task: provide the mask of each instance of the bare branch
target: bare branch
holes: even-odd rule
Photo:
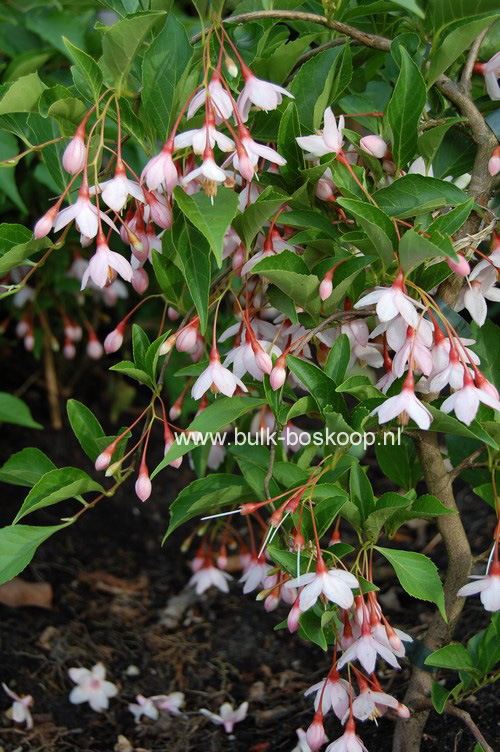
[[[486,35],[492,26],[488,25],[477,37],[470,49],[467,60],[461,75],[460,83],[464,90],[470,95],[471,89],[471,79],[474,65],[477,59],[481,45]]]

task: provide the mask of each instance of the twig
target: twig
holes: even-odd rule
[[[469,713],[462,709],[448,703],[445,707],[443,712],[456,717],[463,721],[475,738],[485,752],[494,752],[493,748],[488,743],[481,732]],[[433,708],[432,702],[429,700],[424,700],[412,709],[416,712]]]
[[[470,95],[471,89],[471,81],[474,65],[477,59],[481,45],[486,35],[492,26],[490,24],[480,33],[472,45],[468,55],[467,60],[462,72],[460,83],[464,90]]]
[[[485,447],[481,447],[473,452],[473,453],[460,462],[450,473],[451,480],[453,480],[460,475],[462,471],[472,466],[477,458],[485,451]]]
[[[54,430],[62,430],[62,423],[59,400],[59,392],[53,352],[50,340],[50,332],[46,332],[44,347],[44,368],[51,421],[51,425]]]
[[[272,477],[275,454],[276,447],[274,443],[271,443],[269,464],[266,475],[264,481],[264,487],[267,500],[271,498],[269,486]],[[276,433],[279,427],[277,419],[275,417],[273,428],[273,432]]]

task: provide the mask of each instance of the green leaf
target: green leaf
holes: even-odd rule
[[[16,206],[21,213],[27,214],[28,210],[18,190],[15,172],[15,165],[0,167],[0,191],[4,193],[9,200]],[[4,161],[9,159],[18,155],[20,150],[16,139],[13,134],[6,131],[0,131],[0,161]]]
[[[435,651],[425,659],[425,664],[442,668],[453,669],[458,671],[463,670],[468,671],[477,669],[473,664],[471,657],[463,645],[459,643],[451,643],[444,647]]]
[[[29,408],[22,400],[6,392],[0,392],[0,422],[4,422],[29,428],[41,429],[44,427],[33,419]]]
[[[385,266],[389,266],[393,259],[395,249],[397,245],[397,236],[394,225],[389,216],[377,207],[363,201],[345,198],[339,198],[337,203],[344,208],[350,213],[354,215],[359,225],[363,228],[371,242],[373,249],[380,257]]]
[[[352,66],[349,45],[345,44],[341,47],[331,48],[321,52],[302,65],[290,84],[289,90],[295,97],[299,120],[305,135],[320,127],[324,111],[333,101],[335,97],[339,96],[349,83],[352,75]]]
[[[363,374],[359,374],[348,377],[349,378],[336,388],[336,392],[351,394],[361,401],[373,398],[378,398],[383,396],[382,392],[375,387],[368,376]]]
[[[373,511],[375,507],[375,503],[372,486],[363,467],[359,466],[359,462],[354,462],[351,467],[349,484],[350,490],[350,499],[359,511],[361,516],[361,522],[365,521]]]
[[[175,265],[171,259],[155,250],[153,250],[152,255],[153,270],[157,281],[168,303],[173,304],[178,310],[182,310],[182,301],[185,282],[181,270]]]
[[[305,639],[321,647],[326,652],[328,648],[328,644],[322,628],[321,617],[316,614],[313,609],[309,609],[309,610],[301,614],[299,621],[300,626],[299,635]]]
[[[216,433],[226,426],[252,410],[265,405],[267,400],[263,399],[241,396],[220,397],[197,416],[193,420],[186,430],[187,433],[194,432],[204,435]],[[158,472],[159,472],[177,458],[182,456],[198,445],[192,440],[185,444],[180,442],[174,442],[163,459],[151,475],[152,480]]]
[[[205,333],[208,321],[208,304],[211,274],[210,255],[210,248],[207,240],[193,225],[185,220],[185,225],[181,231],[176,248],[179,257],[183,267],[184,275],[190,294],[199,316],[201,334]]]
[[[24,76],[9,84],[4,84],[0,86],[0,115],[21,112],[35,112],[41,94],[46,87],[44,83],[39,79],[38,73],[33,73]]]
[[[293,303],[301,307],[313,316],[318,316],[320,311],[319,282],[318,278],[310,273],[304,261],[292,251],[284,250],[278,254],[262,259],[252,268],[252,273],[260,275],[271,282],[289,297]]]
[[[427,165],[431,165],[445,135],[450,128],[458,123],[463,122],[464,119],[459,117],[448,118],[444,124],[425,130],[418,140],[418,149],[419,153],[424,159]]]
[[[295,305],[289,296],[275,285],[269,285],[266,292],[266,297],[271,306],[283,313],[290,320],[292,324],[298,324],[298,317]]]
[[[390,0],[390,2],[403,8],[409,12],[413,13],[419,17],[419,18],[424,19],[425,15],[424,11],[418,5],[415,0]]]
[[[37,448],[25,448],[20,451],[12,454],[0,469],[0,481],[14,485],[30,487],[34,485],[44,474],[56,468],[54,464],[42,451]]]
[[[119,97],[123,92],[131,66],[141,46],[157,21],[165,15],[165,11],[147,11],[137,13],[132,17],[122,19],[110,27],[99,27],[103,34],[102,44],[103,54],[103,60],[106,70],[113,78],[106,82],[115,87]]]
[[[295,356],[287,356],[287,365],[294,375],[302,382],[314,399],[321,411],[330,406],[336,411],[344,415],[346,411],[344,402],[340,395],[336,393],[336,386],[332,379],[321,369],[317,366],[309,362]]]
[[[4,223],[0,225],[0,275],[4,274],[8,271],[21,263],[26,259],[36,253],[49,247],[52,244],[49,238],[34,239],[33,233],[22,225]]]
[[[408,229],[404,234],[399,244],[398,254],[401,266],[405,273],[416,266],[431,258],[457,258],[449,238],[446,237],[449,253],[444,250],[430,239],[412,229]]]
[[[296,102],[292,101],[288,105],[281,119],[278,134],[278,140],[277,147],[278,153],[287,160],[286,164],[280,167],[280,172],[288,183],[292,183],[294,190],[297,184],[302,178],[300,170],[304,169],[304,163],[303,152],[296,141],[296,137],[300,135],[300,128]]]
[[[132,338],[133,356],[136,367],[142,370],[145,370],[145,356],[150,344],[149,338],[144,330],[138,324],[133,324],[132,329]]]
[[[439,75],[443,73],[469,46],[481,32],[485,28],[490,25],[499,17],[497,13],[490,16],[480,18],[453,29],[444,39],[441,39],[439,45],[432,56],[430,56],[430,65],[428,70],[427,83],[429,88],[433,85]]]
[[[102,439],[105,435],[103,430],[99,422],[90,409],[80,402],[74,399],[69,399],[66,406],[68,417],[71,427],[80,445],[89,458],[94,462],[100,453],[100,451],[98,439]]]
[[[375,503],[373,512],[368,515],[364,523],[364,529],[367,534],[372,540],[376,541],[385,522],[397,511],[410,506],[411,499],[393,492],[387,492],[380,497]]]
[[[428,229],[428,233],[438,232],[445,234],[451,235],[457,231],[465,222],[468,218],[474,204],[474,199],[470,198],[462,204],[460,204],[455,208],[450,210],[436,218],[431,224]]]
[[[35,484],[25,499],[14,521],[14,525],[26,515],[40,509],[70,498],[74,498],[92,491],[104,492],[103,487],[82,470],[72,467],[66,467],[52,470],[43,475]]]
[[[435,178],[414,174],[410,174],[397,179],[390,185],[375,192],[373,196],[379,207],[391,217],[405,218],[427,213],[446,206],[456,206],[467,201],[469,197],[453,183]]]
[[[498,344],[500,341],[500,327],[488,318],[481,328],[473,321],[471,327],[472,336],[477,341],[473,348],[481,360],[481,369],[484,374],[493,384],[500,383],[500,348]]]
[[[262,227],[278,210],[288,197],[283,193],[279,193],[274,187],[268,186],[260,195],[256,201],[248,206],[243,212],[234,217],[232,225],[244,243],[248,250],[253,240]]]
[[[182,490],[170,507],[170,523],[164,541],[170,536],[172,532],[185,522],[204,513],[216,512],[221,507],[231,504],[241,504],[253,497],[253,493],[243,478],[229,474],[210,474],[203,478],[194,481]]]
[[[409,490],[414,487],[420,476],[421,470],[417,457],[414,443],[406,436],[401,436],[401,444],[377,443],[375,447],[375,452],[378,464],[380,468],[386,477],[398,486],[406,490]]]
[[[75,61],[76,65],[72,70],[74,80],[76,71],[81,75],[93,97],[94,101],[98,100],[102,85],[103,79],[102,73],[99,67],[92,57],[72,43],[70,40],[63,36],[62,40],[71,57]]]
[[[494,439],[481,427],[477,420],[474,420],[468,427],[464,424],[452,416],[444,413],[432,405],[426,405],[433,417],[429,430],[443,432],[443,433],[478,439],[494,449],[498,451],[498,446]]]
[[[442,714],[451,693],[451,691],[446,689],[446,688],[434,680],[432,683],[431,694],[432,702],[435,710],[440,714]]]
[[[229,227],[238,209],[238,194],[229,188],[219,187],[215,197],[209,197],[202,191],[190,196],[178,186],[174,191],[174,198],[183,213],[208,241],[217,261],[218,266],[221,267],[222,263],[223,243],[225,234]]]
[[[6,527],[0,529],[0,584],[7,582],[24,570],[32,559],[39,545],[56,532],[67,526],[68,522],[60,525],[39,527],[22,525],[14,525]]]
[[[425,555],[413,552],[383,548],[375,546],[376,550],[380,552],[392,565],[403,589],[410,595],[418,599],[432,602],[437,605],[444,620],[447,621],[445,608],[443,587],[435,564]]]
[[[375,256],[363,255],[349,258],[337,267],[334,272],[333,279],[333,291],[329,298],[323,302],[323,310],[326,315],[336,312],[338,309],[338,305],[342,300],[359,275],[375,260]]]
[[[392,134],[392,150],[397,172],[407,164],[414,156],[417,149],[418,133],[418,126],[421,114],[425,105],[427,94],[425,84],[419,69],[404,47],[400,46],[401,60],[401,68],[392,97],[387,107],[387,118]]]
[[[189,72],[189,66],[193,51],[183,25],[177,18],[171,11],[162,30],[154,40],[144,55],[142,67],[142,87],[141,100],[144,111],[163,140],[173,124],[173,120],[176,114],[178,102],[178,93]]]
[[[341,333],[331,348],[324,366],[324,372],[336,383],[342,383],[350,361],[350,346],[349,339],[346,334]]]
[[[143,369],[137,368],[134,362],[130,361],[122,361],[112,366],[111,366],[109,370],[115,371],[135,380],[142,384],[152,387],[153,386],[149,375]]]

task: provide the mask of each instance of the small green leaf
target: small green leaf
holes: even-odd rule
[[[60,525],[42,527],[19,525],[8,526],[0,529],[0,584],[7,582],[24,570],[32,559],[39,545],[56,532],[67,526],[68,522]]]
[[[75,70],[81,75],[85,82],[93,97],[94,101],[98,100],[103,80],[102,73],[99,67],[92,57],[72,43],[70,40],[63,36],[62,39],[66,48],[77,65],[72,70],[74,81],[78,80]]]
[[[426,102],[427,93],[425,84],[419,69],[404,47],[400,46],[401,60],[401,68],[392,97],[387,107],[387,118],[392,134],[392,150],[397,173],[402,168],[414,157],[417,147],[419,120]]]
[[[204,236],[208,241],[220,268],[222,264],[222,258],[224,237],[238,209],[238,194],[229,188],[219,187],[216,197],[209,197],[202,191],[190,196],[178,186],[174,191],[174,198],[183,213],[190,221]]]
[[[29,428],[42,429],[42,425],[33,420],[29,407],[20,399],[6,392],[0,392],[0,422],[4,422]]]
[[[56,468],[53,462],[40,450],[36,448],[25,448],[20,451],[12,454],[0,469],[0,481],[14,485],[30,487],[34,485],[44,474]]]
[[[471,657],[463,645],[459,643],[452,643],[444,647],[435,651],[429,656],[425,660],[426,665],[434,666],[442,668],[453,669],[459,671],[474,671],[478,670],[474,665]]]
[[[205,333],[208,321],[208,302],[211,276],[210,251],[208,241],[193,225],[186,221],[177,242],[176,249],[183,267],[185,279],[200,320],[200,326],[201,334]]]
[[[394,251],[397,246],[397,237],[394,225],[390,217],[377,207],[363,201],[345,198],[338,198],[338,204],[354,215],[359,224],[365,231],[372,244],[373,249],[380,257],[385,266],[389,266],[393,259]]]
[[[324,368],[325,373],[336,383],[342,383],[350,361],[350,346],[349,339],[346,334],[341,333],[333,345],[329,352]]]
[[[253,240],[264,224],[277,212],[280,207],[289,198],[283,193],[279,193],[273,186],[268,186],[260,195],[256,201],[247,206],[243,212],[234,217],[232,225],[244,243],[248,250]]]
[[[14,525],[26,515],[38,509],[46,507],[67,499],[76,497],[92,491],[104,492],[103,487],[82,470],[70,466],[49,471],[37,481],[25,499],[14,521]]]
[[[376,546],[374,547],[392,564],[401,585],[406,592],[413,597],[435,603],[438,607],[443,618],[447,623],[443,588],[436,565],[427,556],[414,552],[383,548]]]
[[[80,402],[74,399],[69,399],[66,406],[68,417],[70,424],[75,435],[82,448],[89,458],[94,462],[100,453],[98,439],[102,439],[105,435],[103,430],[99,422],[90,409]]]

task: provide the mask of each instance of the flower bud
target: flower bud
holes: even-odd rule
[[[404,704],[400,703],[399,702],[397,706],[395,709],[396,714],[400,717],[404,719],[408,719],[410,716],[410,712],[408,708]]]
[[[315,194],[318,199],[325,201],[331,201],[334,197],[334,195],[331,182],[324,178],[320,178],[316,186]]]
[[[159,354],[160,356],[168,354],[174,346],[177,338],[177,333],[169,336],[161,346],[159,350]]]
[[[287,626],[291,634],[297,631],[299,627],[299,620],[301,613],[299,606],[299,597],[297,597],[288,615],[287,622]]]
[[[52,228],[58,212],[60,204],[58,203],[53,206],[39,219],[35,225],[34,230],[34,237],[37,239],[44,237],[49,233]]]
[[[272,612],[278,607],[279,603],[279,598],[277,594],[275,589],[267,596],[264,602],[264,607],[267,612]]]
[[[142,268],[138,268],[133,271],[132,278],[131,282],[134,289],[138,294],[143,294],[147,289],[149,285],[149,278],[147,272]]]
[[[272,389],[276,390],[280,389],[283,385],[286,379],[286,370],[280,357],[276,363],[270,374],[270,384]]]
[[[168,319],[173,322],[174,322],[180,318],[180,313],[175,309],[172,306],[168,306],[167,313]]]
[[[89,340],[87,344],[86,350],[88,357],[94,360],[97,360],[101,358],[104,352],[103,347],[96,337],[89,337]]]
[[[62,163],[65,170],[71,174],[75,174],[83,169],[85,161],[85,146],[84,142],[85,126],[83,122],[77,129],[73,138],[67,146],[62,157]]]
[[[144,502],[148,499],[151,494],[152,490],[152,485],[148,474],[147,469],[139,471],[139,475],[135,484],[135,490],[136,494],[140,500]]]
[[[229,75],[233,78],[235,78],[238,74],[238,69],[236,64],[233,59],[229,57],[226,53],[224,62],[226,69]]]
[[[66,359],[70,360],[74,359],[74,358],[76,354],[76,350],[71,340],[67,339],[65,342],[63,349],[63,354]]]
[[[23,341],[25,349],[30,352],[33,350],[35,342],[33,331],[32,328],[24,338],[24,341]]]
[[[195,323],[189,325],[178,334],[176,341],[176,349],[180,352],[189,352],[193,350],[197,343],[197,337],[198,325]]]
[[[178,398],[174,404],[171,407],[169,411],[169,417],[171,421],[175,421],[181,415],[182,409],[182,399]]]
[[[237,142],[238,170],[243,178],[249,182],[253,179],[254,173],[254,167],[250,158],[246,150],[242,144],[238,140]]]
[[[174,436],[168,427],[165,430],[164,457],[170,448],[175,442]],[[177,469],[181,466],[183,458],[182,456],[169,463],[171,467]]]
[[[95,462],[95,469],[100,472],[107,469],[110,463],[116,444],[114,442],[106,448],[97,458]]]
[[[333,287],[332,280],[326,275],[323,279],[320,285],[319,291],[321,300],[324,301],[329,298],[333,291]]]
[[[493,177],[500,172],[500,147],[497,147],[493,152],[491,157],[488,163],[488,168],[489,174]]]
[[[20,338],[24,337],[28,333],[30,329],[30,324],[28,319],[27,321],[25,317],[17,323],[15,331],[16,332],[16,336]]]
[[[316,752],[325,743],[325,734],[323,724],[323,715],[321,710],[318,710],[315,714],[313,721],[307,730],[306,735],[306,740],[312,752]]]
[[[172,213],[169,205],[163,195],[160,199],[151,192],[145,191],[145,195],[150,211],[150,219],[159,227],[163,229],[169,229],[172,224]]]
[[[256,364],[259,369],[263,373],[270,375],[273,369],[271,357],[265,352],[261,346],[256,342],[257,346],[254,350]]]
[[[448,257],[446,260],[451,270],[460,276],[467,276],[470,272],[470,266],[466,258],[461,254],[457,252],[458,262]]]
[[[232,267],[233,271],[239,271],[244,264],[246,260],[246,254],[244,246],[241,244],[235,251],[232,256]]]
[[[360,139],[360,148],[367,153],[377,158],[382,158],[385,156],[387,149],[387,145],[381,137],[377,135],[368,135]]]
[[[121,346],[123,342],[123,336],[125,325],[121,322],[114,330],[107,335],[104,341],[104,349],[107,354],[115,353]]]

